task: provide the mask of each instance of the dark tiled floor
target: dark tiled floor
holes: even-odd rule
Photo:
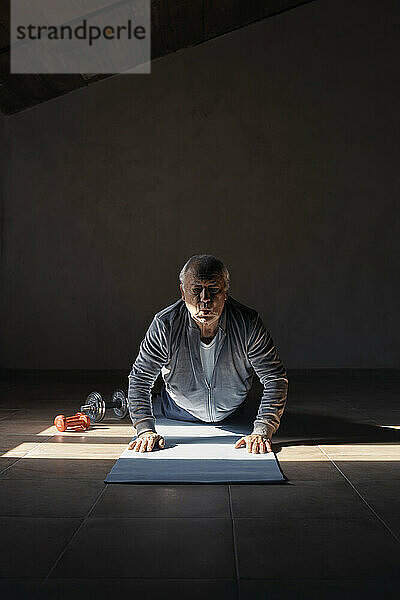
[[[1,544],[0,549],[0,578],[32,578],[45,577],[54,562],[55,558],[59,555],[79,525],[79,520],[74,518],[26,517],[0,517]]]
[[[39,590],[37,600],[85,600],[89,597],[99,600],[118,598],[140,598],[141,600],[172,599],[190,598],[190,600],[205,600],[224,599],[238,600],[238,592],[236,580],[227,580],[219,579],[215,580],[203,579],[192,580],[154,579],[132,579],[128,578],[122,579],[81,579],[48,579]]]
[[[278,520],[247,518],[239,518],[235,520],[235,526],[238,551],[238,568],[240,577],[251,579],[329,578],[334,579],[339,573],[341,577],[368,577],[373,569],[374,576],[384,579],[398,577],[399,557],[399,543],[389,536],[384,527],[371,516],[369,520],[353,518],[331,519],[304,518],[291,516]]]
[[[368,503],[385,521],[397,535],[400,539],[400,479],[389,479],[384,481],[376,481],[372,480],[360,482],[356,485],[359,491]]]
[[[233,600],[275,598],[282,600],[376,599],[393,600],[400,597],[399,580],[400,519],[398,509],[399,485],[400,431],[381,426],[399,426],[400,374],[393,372],[321,372],[292,374],[289,403],[274,448],[289,483],[282,485],[105,485],[102,481],[132,436],[130,421],[107,420],[82,435],[57,433],[51,423],[56,413],[73,414],[91,389],[108,392],[120,386],[126,373],[65,373],[31,374],[29,380],[10,376],[1,383],[0,422],[0,524],[1,528],[0,573],[0,596],[9,599],[77,599],[92,596],[98,600],[131,594],[146,600],[157,596],[167,600],[185,595],[195,599],[229,598]],[[250,423],[257,404],[257,388],[246,409]]]
[[[331,580],[327,579],[269,580],[240,580],[240,600],[264,600],[271,598],[295,600],[394,600],[399,597],[400,587],[400,580],[368,579],[347,579],[343,578]]]
[[[262,518],[269,521],[280,521],[283,514],[291,518],[308,519],[323,519],[330,520],[355,518],[370,521],[371,513],[367,506],[362,502],[356,493],[347,482],[343,481],[303,481],[299,482],[293,481],[287,484],[283,493],[280,486],[258,485],[240,485],[232,486],[232,495],[233,513],[236,518],[249,517]]]
[[[164,485],[110,485],[94,509],[92,515],[96,517],[145,517],[149,518],[172,517],[180,518],[191,517],[229,517],[229,496],[227,486],[219,485]]]
[[[371,460],[367,461],[363,460],[335,460],[336,465],[344,474],[349,479],[354,483],[369,482],[367,481],[374,480],[391,482],[394,480],[400,479],[400,456],[397,458],[388,458],[383,465],[381,460],[377,461]]]
[[[74,578],[84,564],[85,578],[109,577],[113,578],[202,579],[231,579],[235,577],[234,557],[231,521],[227,518],[139,518],[121,518],[117,519],[113,518],[89,518],[84,524],[61,559],[52,576],[60,578]],[[95,555],[95,560],[86,560],[91,554]],[[98,540],[100,531],[102,541]]]
[[[90,509],[103,487],[103,482],[87,480],[82,486],[82,481],[76,480],[34,479],[30,481],[24,480],[0,479],[0,516],[11,517],[84,517]]]
[[[102,482],[117,458],[108,460],[91,460],[83,461],[75,459],[57,458],[48,459],[43,456],[40,460],[27,456],[20,460],[5,461],[4,466],[9,468],[12,463],[12,468],[3,471],[3,457],[0,458],[0,477],[6,479],[24,480],[55,479],[63,480],[78,479],[86,480],[91,479],[98,482]]]

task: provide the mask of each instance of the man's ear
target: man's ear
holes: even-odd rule
[[[183,286],[184,285],[180,284],[181,298],[183,300],[185,300],[184,295],[184,291]]]

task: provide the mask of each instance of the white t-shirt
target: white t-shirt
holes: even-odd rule
[[[219,330],[211,342],[212,343],[207,344],[201,341],[200,342],[200,352],[201,360],[207,382],[210,384],[215,362],[215,355],[216,349],[218,345],[218,341],[220,337]]]

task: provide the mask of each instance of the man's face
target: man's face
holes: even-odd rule
[[[199,324],[206,325],[210,325],[217,322],[222,313],[227,295],[225,288],[225,282],[223,276],[219,273],[203,274],[189,269],[185,276],[184,285],[180,286],[182,297],[191,315]]]

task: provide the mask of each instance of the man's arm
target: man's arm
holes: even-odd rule
[[[256,321],[248,342],[248,358],[263,387],[263,393],[256,418],[254,422],[253,434],[262,435],[269,439],[277,431],[286,404],[288,383],[286,373],[270,335],[259,316],[258,315]]]
[[[128,406],[131,419],[138,436],[146,431],[155,432],[155,420],[152,409],[151,400],[151,390],[162,368],[168,361],[168,335],[164,323],[155,316],[152,322],[146,333],[145,337],[140,346],[139,352],[128,378],[129,379],[128,396]]]

